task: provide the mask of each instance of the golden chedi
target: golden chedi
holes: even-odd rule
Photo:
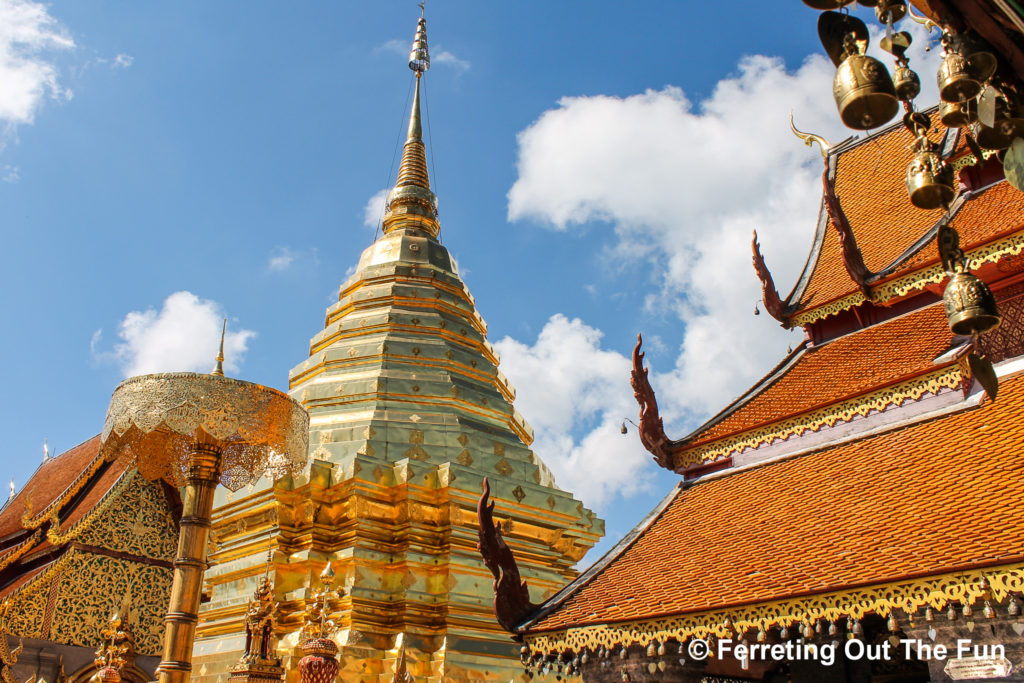
[[[262,571],[261,557],[270,539],[280,549],[271,575],[281,606],[276,629],[291,681],[302,656],[304,615],[314,601],[320,570],[330,560],[343,594],[332,617],[340,678],[346,682],[391,680],[403,652],[407,673],[416,681],[518,681],[523,674],[517,647],[493,620],[490,574],[477,555],[475,506],[485,476],[489,478],[506,539],[524,561],[521,569],[539,601],[575,576],[574,566],[603,534],[603,523],[569,493],[558,488],[546,466],[531,452],[532,429],[513,407],[514,391],[501,372],[484,322],[447,249],[441,243],[436,197],[431,190],[421,123],[421,81],[430,65],[425,22],[421,17],[409,62],[416,81],[407,137],[395,187],[388,196],[382,235],[363,252],[355,271],[341,287],[338,301],[328,308],[324,329],[312,338],[309,357],[290,371],[290,392],[310,413],[310,465],[304,472],[273,485],[264,480],[236,494],[218,493],[205,592],[195,653],[195,680],[212,683],[236,661],[245,643],[240,636],[245,600]]]

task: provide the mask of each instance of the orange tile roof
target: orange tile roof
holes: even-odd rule
[[[33,513],[37,514],[53,503],[98,456],[99,448],[99,435],[41,464],[29,480],[8,504],[0,512],[0,539],[22,530],[21,519],[26,510],[26,503],[30,498]]]
[[[836,163],[836,190],[868,269],[877,273],[893,263],[934,225],[943,213],[939,210],[919,210],[910,203],[905,186],[906,168],[911,159],[910,135],[901,125],[839,153]],[[961,245],[967,247],[985,243],[999,236],[1014,232],[1024,225],[1024,195],[1003,182],[968,201],[953,223],[961,235]],[[836,227],[828,222],[819,255],[803,293],[800,310],[808,310],[859,291],[845,269]],[[926,246],[894,272],[904,273],[939,260],[933,243]]]
[[[948,348],[952,338],[940,302],[898,318],[847,335],[808,350],[786,373],[748,402],[718,421],[690,436],[677,450],[682,450],[726,436],[767,424],[874,390],[935,369],[933,360]]]
[[[898,580],[906,577],[947,573],[970,567],[1006,564],[1024,560],[1024,550],[1014,529],[1024,528],[1024,420],[1024,376],[1003,380],[998,402],[864,439],[704,481],[682,490],[636,541],[528,630],[533,633],[579,626],[709,610]]]

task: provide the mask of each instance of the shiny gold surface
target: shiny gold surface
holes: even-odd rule
[[[186,468],[193,445],[198,441],[218,444],[222,457],[218,482],[235,491],[269,473],[276,477],[302,467],[305,461],[308,415],[298,404],[280,392],[260,385],[219,376],[194,373],[163,373],[128,378],[115,389],[101,436],[103,453],[107,459],[124,458],[150,480],[160,479],[178,486],[186,484]]]
[[[234,491],[268,473],[284,474],[305,464],[308,420],[305,410],[282,393],[263,386],[211,374],[169,373],[136,377],[121,382],[113,394],[101,438],[100,453],[108,459],[121,458],[136,466],[143,477],[160,479],[182,487],[182,512],[179,538],[165,626],[163,657],[157,672],[160,683],[184,683],[190,678],[192,653],[207,555],[214,491],[219,481]]]

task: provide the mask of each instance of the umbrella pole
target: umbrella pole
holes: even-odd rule
[[[157,671],[158,683],[187,683],[191,676],[191,661],[199,608],[203,576],[207,566],[208,544],[214,495],[221,471],[221,450],[219,446],[207,443],[195,443],[189,455],[177,554],[174,564],[174,572],[170,600],[165,618],[163,657]]]

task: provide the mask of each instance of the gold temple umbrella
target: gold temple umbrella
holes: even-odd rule
[[[275,478],[304,466],[308,445],[308,413],[295,401],[279,391],[261,385],[224,377],[221,367],[222,353],[213,375],[186,372],[145,375],[127,379],[114,390],[101,438],[101,451],[108,460],[123,458],[149,480],[161,479],[183,489],[183,505],[179,541],[165,631],[162,662],[157,670],[160,683],[185,683],[189,678],[203,573],[207,566],[207,548],[214,492],[218,482],[235,491],[259,479],[265,472]]]

